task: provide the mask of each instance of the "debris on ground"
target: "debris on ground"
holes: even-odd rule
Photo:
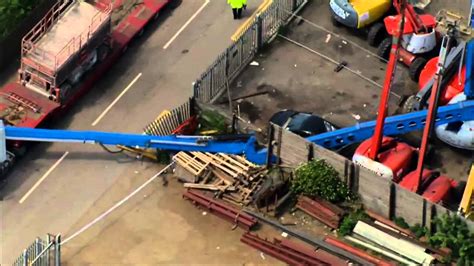
[[[183,197],[189,200],[196,205],[206,209],[211,213],[224,219],[245,230],[250,230],[257,224],[257,220],[253,217],[247,214],[241,212],[240,209],[225,203],[223,201],[213,198],[212,193],[211,195],[201,192],[197,190],[189,189],[183,193]]]
[[[253,164],[241,156],[228,155],[220,153],[216,154],[197,152],[179,152],[172,159],[177,162],[177,173],[178,179],[185,182],[184,187],[189,188],[214,191],[217,197],[234,204],[247,205],[252,202],[252,197],[257,190],[262,186],[267,171],[263,168]]]

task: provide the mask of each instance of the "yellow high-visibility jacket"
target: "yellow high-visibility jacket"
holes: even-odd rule
[[[245,3],[246,5],[246,0],[229,0],[227,1],[230,6],[234,9],[235,8],[242,8]]]

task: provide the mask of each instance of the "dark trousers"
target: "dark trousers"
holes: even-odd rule
[[[233,11],[233,15],[234,19],[240,19],[242,16],[242,8],[233,8],[232,11]]]

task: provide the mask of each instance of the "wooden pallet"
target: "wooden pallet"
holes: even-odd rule
[[[199,152],[181,152],[174,156],[174,160],[181,166],[195,176],[196,184],[185,184],[185,187],[199,189],[215,191],[217,197],[221,197],[224,200],[236,204],[242,204],[246,205],[251,202],[253,194],[261,185],[263,179],[261,178],[262,168],[251,163],[241,156],[229,155],[221,153],[216,154]]]
[[[180,165],[192,174],[197,177],[200,177],[206,169],[209,164],[209,162],[204,161],[198,157],[195,156],[191,154],[191,155],[185,152],[178,152],[173,158],[173,160],[180,164]]]

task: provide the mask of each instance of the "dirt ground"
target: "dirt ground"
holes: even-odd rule
[[[362,121],[372,120],[376,117],[380,93],[385,74],[385,63],[375,56],[376,48],[370,47],[366,42],[363,34],[344,28],[335,28],[330,21],[330,13],[327,7],[327,1],[316,0],[307,5],[300,15],[306,20],[296,20],[262,52],[257,57],[253,65],[248,66],[232,85],[232,94],[233,98],[267,90],[268,94],[237,101],[238,111],[265,132],[265,127],[272,114],[283,109],[289,109],[314,113],[341,127],[351,126]],[[434,154],[429,156],[428,166],[437,169],[455,179],[466,179],[470,164],[471,153],[451,148],[439,141],[435,141]],[[396,114],[401,97],[416,93],[418,85],[409,79],[407,68],[399,63],[396,73],[396,79],[390,99],[389,114]],[[337,65],[330,60],[337,62],[346,61],[350,70],[333,71]],[[419,146],[419,134],[412,134],[406,137],[411,145]],[[435,1],[430,5],[428,10],[446,6],[446,2]],[[463,1],[453,1],[454,6],[461,7]]]
[[[279,262],[239,242],[239,238],[245,232],[239,229],[233,230],[233,225],[203,210],[197,208],[188,201],[182,198],[183,187],[175,178],[168,176],[168,185],[164,186],[161,178],[157,179],[141,192],[105,219],[71,241],[64,247],[62,256],[67,265],[106,264],[134,265],[139,264],[218,264],[225,263],[231,265],[280,265]],[[112,206],[112,204],[122,199],[126,194],[145,182],[147,178],[141,178],[145,176],[152,177],[157,171],[157,164],[145,164],[138,169],[125,175],[98,199],[88,213],[86,213],[66,235],[70,235]]]

